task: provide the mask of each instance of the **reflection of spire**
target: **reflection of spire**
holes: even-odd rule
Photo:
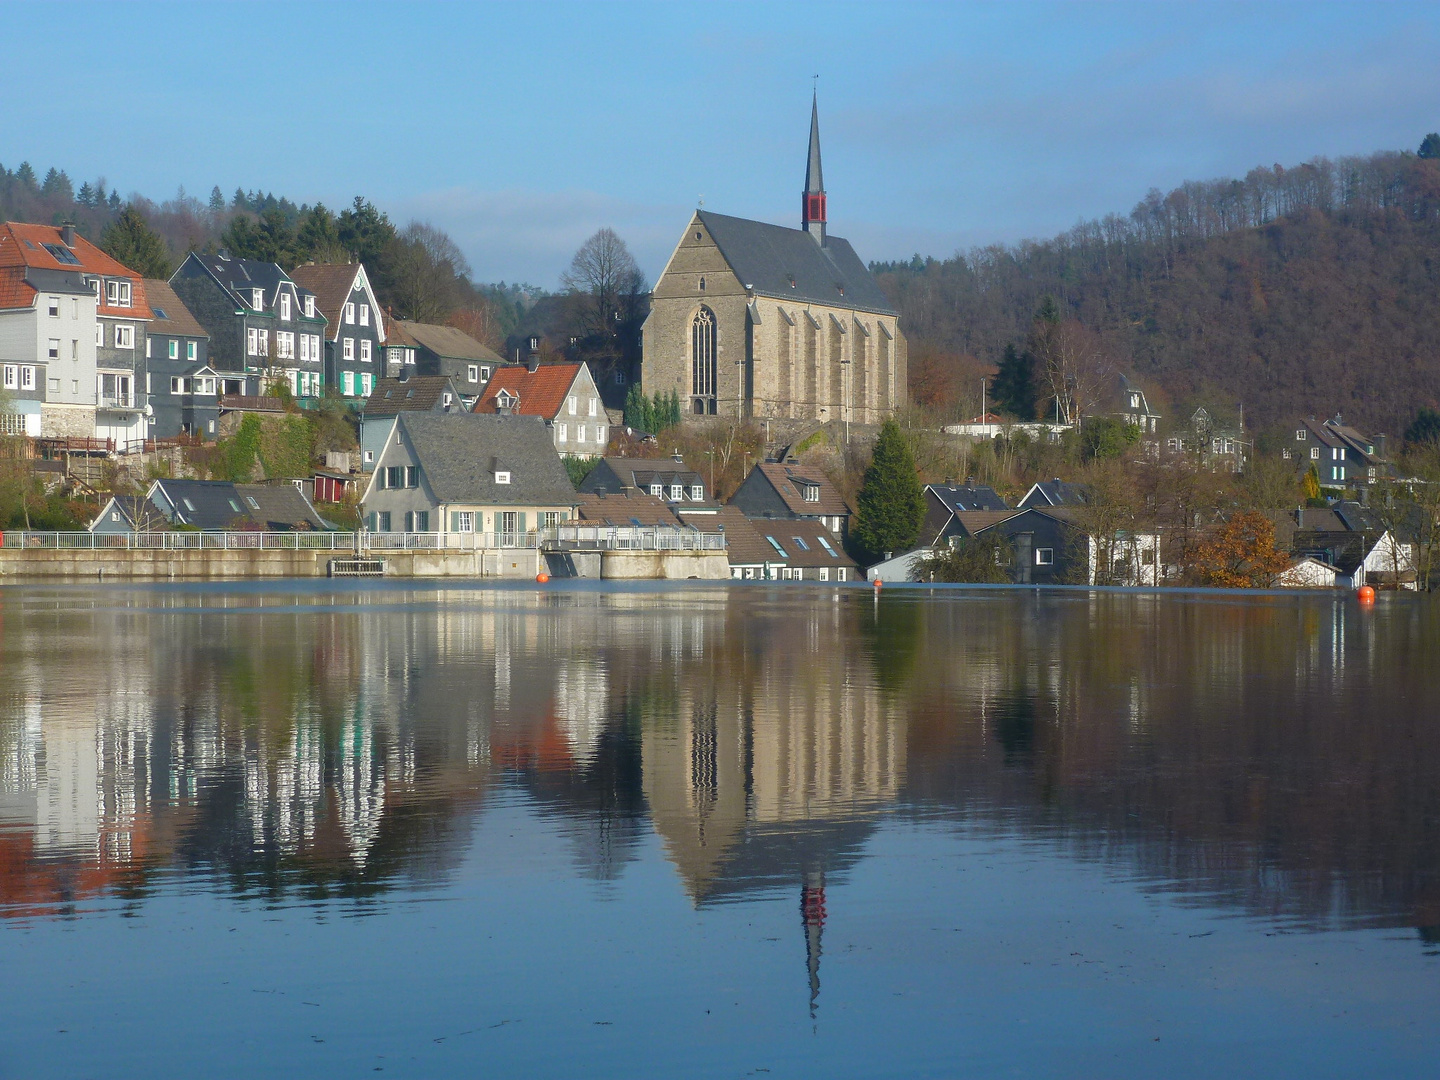
[[[822,947],[821,939],[826,916],[824,871],[807,872],[801,891],[801,912],[805,932],[809,991],[809,1005],[811,1020],[815,1019],[820,987],[819,970]]]

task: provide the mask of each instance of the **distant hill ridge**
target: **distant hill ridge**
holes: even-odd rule
[[[1165,392],[1174,415],[1200,404],[1231,410],[1242,404],[1250,425],[1280,427],[1296,416],[1344,413],[1348,421],[1373,430],[1400,433],[1422,407],[1440,404],[1440,159],[1440,137],[1429,136],[1419,153],[1383,152],[1364,157],[1312,161],[1295,168],[1256,168],[1243,179],[1188,183],[1166,194],[1153,190],[1130,215],[1087,222],[1051,240],[980,248],[946,259],[872,265],[920,355],[969,375],[964,353],[993,366],[1008,343],[1022,341],[1043,296],[1055,295],[1064,311],[1100,334],[1117,365]]]

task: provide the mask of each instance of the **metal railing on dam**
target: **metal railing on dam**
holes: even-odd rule
[[[703,533],[693,529],[587,526],[560,526],[520,533],[501,532],[439,533],[434,532],[304,531],[267,532],[242,530],[127,532],[116,533],[21,531],[0,531],[0,550],[134,550],[138,551],[233,550],[318,550],[357,553],[380,551],[570,550],[577,551],[726,551],[724,533]]]

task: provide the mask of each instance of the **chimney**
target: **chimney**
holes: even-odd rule
[[[677,450],[672,453],[672,460],[677,463],[683,463],[683,457]]]
[[[1297,506],[1296,521],[1297,529],[1304,527],[1304,518],[1303,520],[1304,508],[1302,504],[1301,506]]]
[[[531,354],[526,363],[527,371],[533,374],[538,370],[539,362],[538,354]]]
[[[1377,433],[1373,438],[1373,443],[1376,457],[1383,460],[1387,455],[1387,435],[1383,433]]]
[[[74,248],[75,244],[75,226],[73,222],[65,221],[60,225],[60,234],[62,242],[66,247]]]

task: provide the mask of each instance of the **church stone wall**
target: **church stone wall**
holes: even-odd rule
[[[677,392],[685,415],[693,417],[691,346],[691,325],[702,304],[715,314],[717,325],[717,414],[724,416],[746,415],[756,418],[793,418],[878,423],[907,401],[908,356],[895,316],[759,296],[750,299],[698,217],[692,220],[654,290],[650,314],[643,329],[642,390],[647,394]],[[751,305],[760,318],[757,326],[750,313]]]

